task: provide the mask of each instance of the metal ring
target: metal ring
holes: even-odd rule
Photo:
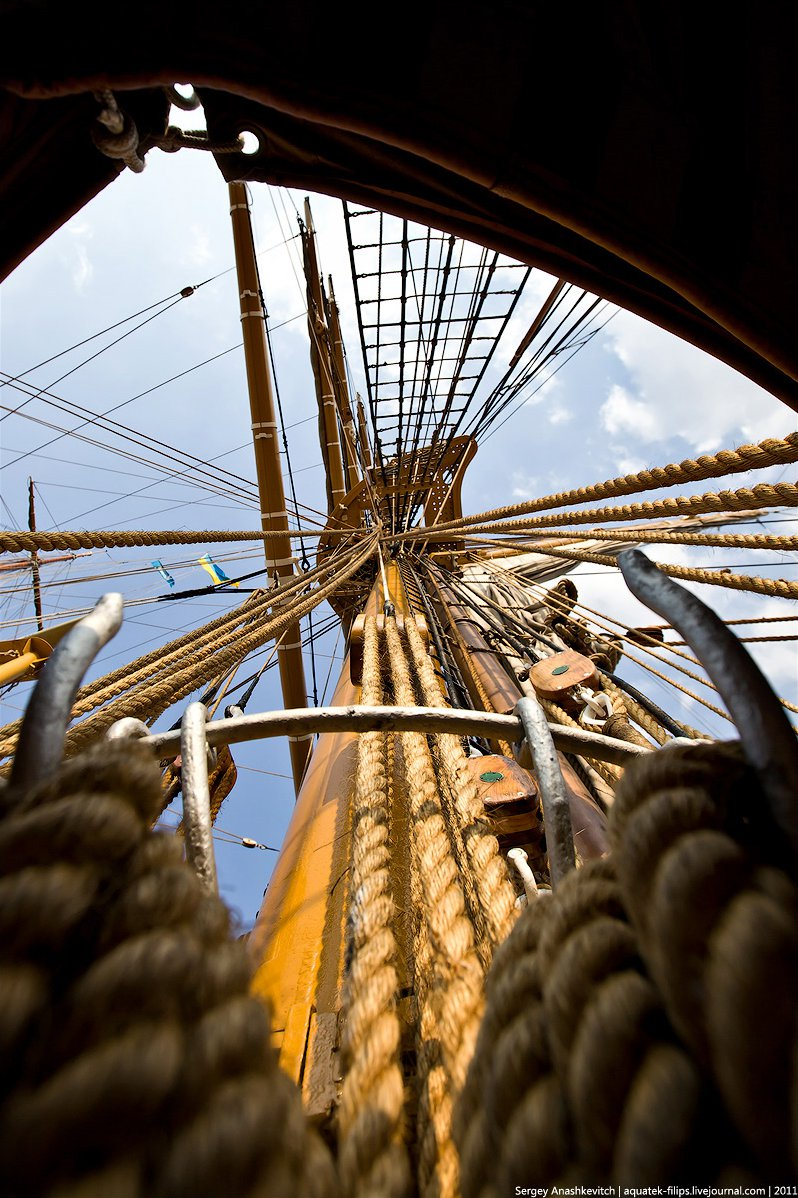
[[[536,698],[524,697],[515,706],[514,713],[520,720],[531,755],[540,793],[552,887],[558,885],[566,874],[575,868],[576,863],[571,816],[564,782],[557,753],[545,715]]]
[[[101,598],[92,612],[77,623],[57,646],[44,668],[26,709],[10,777],[11,785],[27,788],[47,780],[56,773],[62,760],[65,735],[75,697],[86,671],[98,652],[115,634],[121,626],[123,615],[123,601],[120,593],[108,593]]]
[[[717,688],[737,728],[746,759],[757,772],[775,822],[798,855],[798,749],[795,733],[779,701],[759,668],[735,636],[715,612],[689,591],[666,576],[639,549],[620,552],[617,559],[627,586],[635,596],[679,631]]]

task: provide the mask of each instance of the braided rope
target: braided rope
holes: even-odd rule
[[[473,1050],[483,1005],[482,986],[484,975],[474,944],[474,928],[465,913],[466,904],[456,862],[444,819],[429,747],[423,734],[409,732],[401,734],[407,781],[413,853],[417,862],[424,919],[434,961],[431,989],[437,1010],[443,1059],[453,1098],[460,1091]],[[415,696],[395,619],[387,617],[385,629],[396,702],[400,705],[415,705]]]
[[[84,549],[206,544],[226,542],[266,541],[277,538],[321,536],[323,531],[317,528],[281,531],[186,530],[168,531],[132,530],[124,532],[116,531],[58,531],[30,532],[19,530],[0,532],[0,553],[70,550]]]
[[[498,840],[491,834],[484,807],[459,737],[441,735],[432,741],[441,771],[453,798],[457,821],[461,831],[479,901],[480,909],[491,945],[498,945],[506,938],[515,920],[515,893],[508,876],[504,859],[499,851]],[[413,664],[424,703],[430,707],[446,707],[435,672],[414,620],[406,620],[405,627]]]
[[[642,543],[686,544],[701,547],[737,548],[741,549],[791,551],[798,549],[798,536],[771,536],[764,534],[702,534],[656,529],[608,529],[596,528],[580,530],[579,536],[568,536],[569,530],[553,528],[546,530],[545,537],[567,537],[560,544],[567,544],[590,539]],[[539,547],[543,551],[548,551],[549,541]],[[527,548],[525,544],[518,543],[517,549]],[[537,547],[532,543],[531,548]]]
[[[675,578],[770,596],[793,599],[798,598],[798,583],[782,579],[771,579],[749,575],[741,575],[730,572],[708,570],[696,567],[682,567],[659,562],[652,562],[664,573]],[[545,550],[547,555],[618,568],[617,559],[611,555],[593,553],[573,548],[561,549],[549,547]]]
[[[352,838],[351,899],[349,918],[349,966],[343,993],[345,1023],[342,1050],[346,1070],[339,1112],[339,1165],[348,1196],[381,1195],[390,1198],[410,1193],[409,1163],[403,1140],[404,1086],[399,1060],[401,1032],[397,1008],[397,945],[393,930],[395,908],[391,890],[389,833],[390,811],[385,732],[366,732],[359,737]],[[382,697],[376,618],[367,617],[364,633],[362,702],[368,705],[380,705]]]
[[[714,455],[703,455],[696,459],[686,459],[680,463],[652,468],[604,482],[500,508],[437,525],[436,529],[440,532],[473,524],[487,518],[505,518],[592,500],[640,493],[644,491],[738,473],[798,461],[798,433],[791,433],[782,439],[767,439],[756,445],[744,445],[733,451],[723,450]]]
[[[297,1092],[279,1071],[268,1045],[269,1023],[263,1007],[247,994],[250,969],[244,947],[230,936],[228,913],[220,901],[208,895],[181,860],[180,842],[149,830],[160,806],[159,773],[144,749],[129,744],[106,744],[66,764],[56,779],[22,796],[7,789],[1,799],[0,847],[2,944],[0,948],[0,1029],[4,1066],[0,1088],[0,1170],[5,1194],[35,1198],[58,1194],[102,1198],[112,1194],[143,1198],[194,1198],[200,1193],[242,1198],[269,1193],[295,1193],[317,1198],[335,1191],[331,1164],[320,1144],[305,1125]]]
[[[566,524],[576,525],[625,520],[649,520],[663,516],[677,516],[752,510],[764,507],[783,506],[798,507],[798,486],[790,483],[758,484],[753,487],[691,496],[682,496],[619,506],[566,512],[519,521],[488,523],[506,509],[496,509],[480,515],[486,522],[468,530],[469,535],[488,532],[527,531]],[[446,530],[452,526],[438,524],[433,527],[395,535],[385,538],[386,543],[403,540],[412,535],[414,540],[446,539]]]
[[[95,738],[117,720],[128,716],[156,718],[174,703],[186,697],[203,684],[228,668],[315,608],[357,571],[373,553],[375,541],[372,537],[348,563],[337,571],[329,582],[319,587],[289,610],[266,620],[251,632],[237,639],[231,644],[222,644],[213,654],[209,651],[183,669],[170,673],[150,686],[141,686],[113,701],[68,731],[65,742],[65,753],[71,754]],[[0,754],[5,755],[12,751],[16,741],[15,737],[0,742]]]

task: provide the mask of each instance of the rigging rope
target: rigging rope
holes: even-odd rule
[[[126,532],[106,531],[48,532],[0,531],[0,553],[106,548],[117,548],[162,545],[185,545],[221,542],[266,541],[279,537],[319,537],[324,529],[289,529],[287,533],[282,531],[192,530],[165,531],[133,530]]]
[[[640,493],[644,491],[733,474],[798,461],[798,431],[779,439],[769,438],[757,444],[744,445],[735,450],[723,450],[713,455],[703,455],[696,459],[686,459],[680,463],[657,467],[603,482],[495,509],[489,512],[465,517],[436,526],[438,530],[465,527],[479,522],[489,516],[493,519],[503,519],[567,505]],[[566,517],[560,517],[559,521],[564,522]]]
[[[352,855],[346,974],[342,1001],[345,1020],[342,1051],[346,1071],[339,1112],[338,1127],[340,1169],[347,1192],[356,1198],[379,1194],[389,1198],[400,1198],[410,1191],[410,1170],[404,1139],[404,1084],[400,1061],[401,1028],[397,1008],[397,945],[393,926],[396,916],[390,872],[391,857],[392,797],[387,768],[387,733],[376,731],[363,733],[358,739],[358,758],[353,812]],[[367,618],[364,631],[362,704],[379,705],[383,700],[376,618]]]
[[[765,507],[798,507],[798,486],[789,483],[757,484],[750,488],[660,499],[641,503],[560,513],[523,520],[488,523],[506,510],[496,509],[482,513],[475,517],[463,517],[461,521],[438,524],[428,530],[415,528],[405,535],[387,537],[389,543],[406,539],[424,541],[453,539],[447,533],[454,529],[463,529],[470,533],[505,532],[517,529],[528,531],[566,524],[575,525],[626,520],[648,520],[663,516],[685,516],[753,510]],[[486,521],[477,528],[465,523],[472,520]]]
[[[726,568],[716,571],[693,567],[683,567],[660,562],[651,562],[663,573],[682,580],[715,585],[736,590],[783,598],[798,599],[798,583],[782,579],[771,579],[753,575],[741,575],[730,572],[725,572]],[[572,547],[560,549],[549,546],[545,550],[535,551],[552,556],[617,568],[618,564],[615,558],[610,555],[592,553]]]

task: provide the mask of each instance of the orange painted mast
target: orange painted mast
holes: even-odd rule
[[[259,279],[253,241],[249,204],[245,183],[233,182],[229,186],[236,266],[239,288],[242,331],[250,402],[255,460],[261,505],[261,525],[264,531],[284,531],[286,536],[265,541],[266,562],[270,579],[278,584],[296,574],[296,563],[292,550],[277,436],[277,424]],[[307,693],[301,646],[301,630],[298,622],[290,625],[278,647],[278,662],[284,703],[287,708],[307,707]],[[312,744],[312,734],[289,740],[293,779],[298,793]]]

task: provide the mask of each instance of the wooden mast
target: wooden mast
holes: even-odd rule
[[[38,553],[34,548],[31,552],[30,562],[32,577],[32,583],[35,613],[37,622],[37,628],[40,633],[43,629],[43,624]],[[28,496],[28,527],[31,532],[36,532],[34,485],[32,477],[28,478],[29,487]]]
[[[329,509],[331,514],[344,499],[347,491],[339,429],[338,396],[334,381],[336,373],[330,335],[326,317],[327,307],[316,253],[315,236],[309,201],[305,200],[305,223],[300,222],[308,300],[308,322],[311,358],[318,396],[323,460],[326,467]]]
[[[277,437],[277,425],[265,325],[246,188],[243,182],[231,182],[229,187],[236,265],[239,287],[242,331],[250,402],[255,459],[261,506],[261,524],[264,531],[284,531],[286,536],[265,541],[266,561],[270,578],[278,584],[296,573],[296,564],[288,531],[288,518]],[[302,654],[300,624],[290,624],[278,648],[278,662],[284,703],[287,708],[307,707],[307,692]],[[291,738],[289,744],[294,782],[298,793],[312,744],[312,734]]]

